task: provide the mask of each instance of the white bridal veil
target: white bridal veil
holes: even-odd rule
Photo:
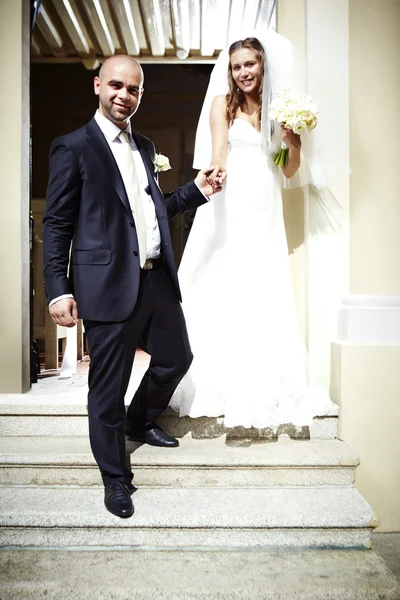
[[[288,189],[304,187],[308,200],[308,228],[311,234],[324,233],[330,231],[340,231],[342,218],[342,207],[329,188],[326,176],[347,168],[339,165],[339,159],[326,158],[320,149],[330,141],[322,139],[322,133],[318,126],[313,131],[302,136],[302,163],[299,172],[289,180],[282,175],[282,187]],[[271,122],[268,113],[270,103],[282,89],[296,89],[312,95],[312,90],[301,90],[305,87],[296,80],[292,45],[287,39],[270,29],[255,29],[240,38],[255,37],[261,42],[265,52],[264,83],[263,87],[261,129],[266,151],[275,154],[279,149],[281,142],[279,124]],[[225,95],[228,91],[228,83],[229,45],[235,41],[231,40],[228,46],[220,54],[213,69],[203,105],[197,129],[193,165],[197,170],[210,162],[212,153],[209,117],[212,102],[216,95]]]

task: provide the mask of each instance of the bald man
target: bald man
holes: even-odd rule
[[[167,218],[201,206],[221,186],[207,183],[213,167],[200,171],[195,180],[168,194],[163,194],[158,186],[155,170],[155,148],[151,141],[131,128],[130,119],[137,110],[143,95],[143,72],[138,62],[130,56],[118,55],[106,60],[94,80],[94,92],[99,98],[99,107],[93,119],[84,127],[53,141],[50,152],[50,165],[43,233],[43,256],[46,293],[52,318],[60,326],[73,327],[79,317],[83,319],[90,353],[88,408],[90,442],[105,488],[105,507],[118,517],[130,517],[134,510],[131,496],[134,490],[131,470],[125,462],[125,433],[136,440],[156,446],[175,447],[179,443],[156,426],[156,420],[166,408],[176,387],[190,366],[192,356],[180,302],[181,298]],[[140,344],[151,356],[151,362],[126,413],[124,401],[136,349]],[[223,172],[218,183],[223,184]]]

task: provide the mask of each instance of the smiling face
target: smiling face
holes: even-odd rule
[[[116,55],[107,60],[103,65],[100,71],[99,76],[94,78],[94,88],[95,94],[99,96],[99,112],[123,130],[128,120],[138,109],[143,92],[143,73],[138,62],[127,56]]]
[[[232,77],[237,87],[246,94],[257,96],[261,82],[261,78],[262,66],[255,52],[248,48],[243,47],[232,52],[230,59]]]

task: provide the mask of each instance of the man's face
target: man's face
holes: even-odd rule
[[[104,64],[99,76],[94,78],[94,88],[95,94],[99,96],[99,112],[123,130],[128,120],[138,109],[143,92],[141,70],[138,64],[128,58],[123,58],[113,57]]]

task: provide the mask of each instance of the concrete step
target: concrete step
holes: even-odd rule
[[[82,395],[78,397],[72,393],[54,396],[50,394],[42,395],[34,394],[29,396],[29,402],[26,395],[4,395],[0,400],[0,436],[76,436],[88,434],[88,427],[86,401]],[[335,406],[330,417],[318,417],[314,419],[312,426],[298,427],[288,424],[280,426],[276,432],[269,429],[247,429],[240,427],[228,429],[223,426],[223,417],[213,418],[203,417],[194,419],[187,417],[181,417],[169,407],[159,420],[159,424],[169,433],[179,438],[191,433],[192,437],[199,439],[214,438],[226,434],[233,439],[239,438],[254,439],[275,439],[281,435],[286,435],[294,439],[307,439],[312,438],[333,439],[338,437],[338,416],[339,408]]]
[[[278,600],[388,600],[400,600],[400,590],[395,578],[378,555],[371,551],[337,550],[314,551],[220,552],[112,551],[57,551],[49,550],[0,551],[0,562],[8,568],[0,569],[0,597],[4,600],[36,600],[41,597],[50,600]]]
[[[92,546],[150,548],[216,548],[221,549],[312,548],[369,548],[371,531],[378,523],[377,518],[370,507],[354,487],[307,487],[289,488],[275,487],[253,488],[140,488],[134,495],[135,514],[129,519],[120,519],[107,512],[103,505],[103,492],[100,488],[32,486],[0,486],[0,546],[40,546],[73,547]]]
[[[285,439],[253,443],[240,440],[229,442],[224,435],[214,439],[194,439],[188,435],[181,439],[179,448],[165,449],[127,442],[127,449],[135,476],[135,483],[140,486],[211,487],[296,486],[330,485],[335,486],[353,485],[354,481],[354,472],[360,460],[347,444],[338,440],[313,439],[309,441]],[[7,485],[17,484],[54,485],[101,485],[101,479],[86,436],[24,437],[9,436],[0,439],[0,483]]]

